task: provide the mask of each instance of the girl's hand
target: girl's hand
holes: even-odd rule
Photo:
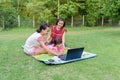
[[[62,52],[58,52],[58,55],[56,56],[60,56],[64,54]]]

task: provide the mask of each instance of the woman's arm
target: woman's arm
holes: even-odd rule
[[[51,43],[50,42],[52,38],[50,34],[47,39],[47,43]]]
[[[64,32],[62,38],[62,43],[65,47],[65,38],[66,32]]]
[[[52,38],[51,36],[52,32],[51,29],[50,31],[47,38],[47,41],[49,44]]]

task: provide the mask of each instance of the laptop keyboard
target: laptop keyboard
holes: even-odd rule
[[[65,55],[57,56],[62,60],[66,60],[66,55],[68,54],[63,54]]]

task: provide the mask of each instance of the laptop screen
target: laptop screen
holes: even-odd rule
[[[84,48],[76,48],[72,49],[69,49],[66,56],[66,60],[70,60],[74,59],[81,58],[81,56],[83,52]]]

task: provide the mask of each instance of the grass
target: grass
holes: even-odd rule
[[[6,31],[0,31],[0,80],[119,80],[120,78],[119,73],[120,75],[120,57],[119,59],[120,53],[120,45],[119,47],[120,41],[120,27],[91,27],[93,28],[87,27],[83,27],[79,28],[69,28],[67,29],[66,40],[67,46],[72,48],[79,47],[85,47],[85,51],[96,53],[98,56],[94,58],[80,61],[75,62],[67,64],[59,65],[46,65],[24,54],[23,49],[22,51],[21,45],[23,45],[27,37],[35,31],[35,29],[27,28],[18,28]]]

